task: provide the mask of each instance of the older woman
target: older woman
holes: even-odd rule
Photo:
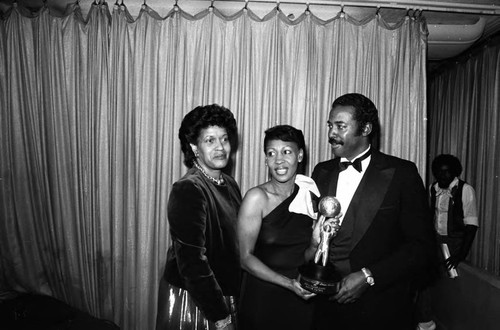
[[[168,252],[166,268],[160,288],[157,329],[235,329],[235,307],[234,298],[239,292],[240,267],[237,240],[235,229],[238,211],[241,201],[240,189],[234,179],[222,171],[227,165],[230,158],[232,140],[236,138],[236,122],[230,110],[217,105],[199,106],[184,116],[179,132],[179,137],[186,164],[189,168],[185,176],[173,185],[168,204],[168,215],[172,244]]]
[[[307,300],[315,295],[302,288],[297,280],[299,274],[298,269],[305,261],[305,253],[309,245],[316,216],[313,210],[312,200],[320,194],[311,178],[296,174],[299,165],[304,159],[305,146],[303,134],[300,130],[288,125],[279,125],[265,131],[264,148],[270,180],[247,191],[241,207],[238,220],[238,235],[240,243],[240,255],[242,266],[245,271],[240,299],[239,324],[242,329],[309,329],[312,324],[313,305]]]

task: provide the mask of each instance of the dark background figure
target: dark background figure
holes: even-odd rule
[[[313,305],[308,299],[315,295],[302,288],[298,281],[298,267],[304,263],[304,253],[309,244],[315,218],[312,202],[311,191],[318,197],[319,193],[313,180],[297,173],[298,168],[305,158],[305,146],[303,134],[300,130],[288,125],[279,125],[265,131],[264,148],[270,180],[251,189],[247,192],[241,206],[238,223],[241,263],[244,271],[239,312],[241,329],[255,330],[276,329],[303,330],[310,329],[312,322]]]
[[[462,166],[458,158],[452,155],[443,154],[436,157],[432,164],[432,171],[437,181],[431,186],[430,193],[430,200],[431,208],[434,212],[435,228],[438,235],[438,242],[447,243],[450,251],[450,256],[445,262],[447,269],[456,268],[460,262],[464,261],[468,254],[472,245],[478,226],[478,218],[475,191],[473,187],[459,178],[462,171]]]
[[[346,94],[333,101],[328,121],[328,136],[335,158],[317,165],[312,175],[322,195],[336,196],[340,200],[343,215],[338,233],[330,242],[328,262],[343,276],[339,293],[333,296],[316,298],[315,329],[389,329],[400,330],[413,328],[413,305],[412,282],[418,273],[427,267],[433,251],[433,237],[425,189],[422,180],[414,163],[382,153],[374,148],[371,141],[377,138],[379,131],[378,111],[372,101],[360,94]],[[313,241],[310,249],[315,249],[318,242]]]
[[[186,174],[173,185],[168,202],[168,218],[173,245],[168,250],[166,268],[160,284],[158,303],[157,329],[235,329],[235,298],[239,294],[240,280],[239,254],[236,233],[237,215],[241,201],[240,189],[234,179],[221,171],[227,166],[231,152],[231,140],[237,138],[236,122],[230,110],[214,104],[195,108],[184,117],[179,132],[179,137],[186,164],[189,168]]]
[[[433,160],[431,168],[436,181],[431,186],[429,190],[431,209],[434,213],[433,218],[439,249],[438,254],[444,265],[447,272],[455,271],[460,262],[464,261],[469,252],[475,237],[478,226],[478,218],[475,191],[473,187],[459,178],[462,172],[462,166],[458,158],[449,154],[440,154]],[[432,318],[430,289],[428,287],[419,292],[417,307],[418,330],[433,330],[437,326]],[[442,253],[442,244],[446,244],[449,251],[449,258]]]

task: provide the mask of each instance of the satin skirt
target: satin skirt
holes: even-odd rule
[[[189,294],[187,290],[182,289],[165,282],[164,289],[160,288],[160,293],[158,303],[158,312],[156,330],[216,330],[215,323],[208,320],[197,306]],[[236,326],[236,303],[233,296],[225,297],[226,303],[230,306],[232,323]]]

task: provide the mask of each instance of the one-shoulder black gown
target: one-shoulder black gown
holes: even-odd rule
[[[311,328],[312,320],[313,305],[311,300],[304,300],[291,291],[280,286],[259,279],[245,272],[243,280],[240,298],[239,319],[239,329],[249,330],[278,329],[307,330]],[[288,208],[298,191],[298,186],[295,186],[294,193],[265,217],[262,221],[261,228],[253,254],[273,270],[290,278],[298,278],[298,267],[304,263],[304,253],[309,245],[312,232],[312,219],[308,216],[289,212]]]

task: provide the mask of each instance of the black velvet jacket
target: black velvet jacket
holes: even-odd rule
[[[218,185],[204,177],[202,173],[195,168],[191,168],[184,177],[174,184],[168,202],[168,215],[172,244],[168,251],[165,275],[167,281],[174,285],[187,290],[206,318],[212,321],[223,319],[230,314],[230,310],[222,296],[234,296],[238,294],[240,281],[240,268],[236,229],[237,213],[241,203],[241,193],[237,184],[230,176],[223,174],[225,184]]]

